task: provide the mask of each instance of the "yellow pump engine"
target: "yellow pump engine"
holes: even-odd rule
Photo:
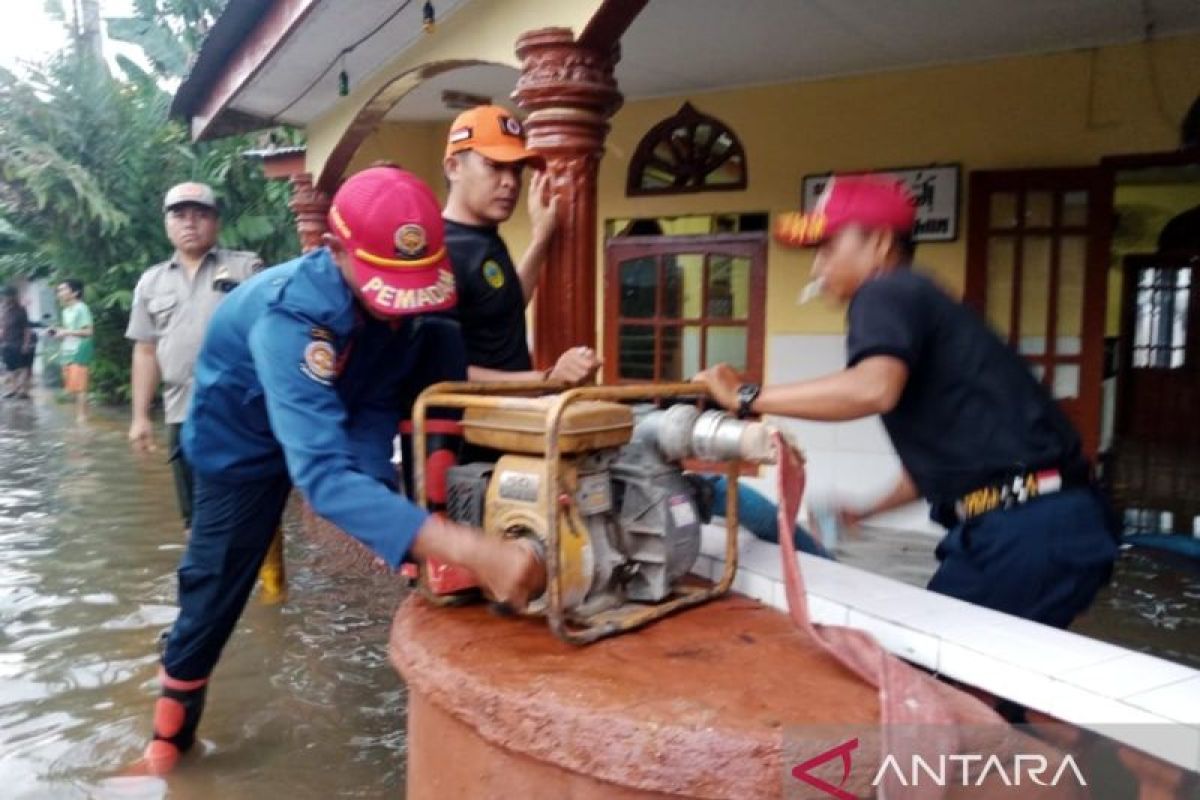
[[[728,492],[725,572],[714,586],[685,578],[699,555],[701,527],[708,517],[703,482],[684,472],[683,461],[695,460],[722,467],[734,486],[743,462],[770,463],[775,458],[767,425],[738,420],[722,411],[700,411],[695,405],[679,404],[662,410],[646,402],[703,397],[703,386],[684,384],[578,388],[554,395],[531,397],[520,395],[545,390],[545,384],[462,384],[432,386],[421,396],[414,410],[415,490],[424,504],[425,421],[428,408],[461,408],[464,440],[490,456],[450,469],[447,482],[447,514],[456,521],[481,528],[488,536],[529,537],[544,556],[547,568],[547,591],[530,605],[526,613],[546,615],[554,633],[569,642],[584,643],[635,628],[683,608],[710,600],[728,591],[736,570],[737,492]]]

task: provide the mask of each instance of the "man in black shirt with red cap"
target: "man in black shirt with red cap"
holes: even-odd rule
[[[1108,579],[1117,550],[1116,535],[1107,504],[1092,484],[1078,434],[1026,363],[971,310],[948,296],[931,280],[911,270],[914,208],[909,195],[896,181],[866,176],[839,176],[831,180],[811,215],[788,215],[778,227],[777,236],[784,245],[818,247],[813,272],[824,296],[849,305],[847,369],[822,378],[766,387],[743,383],[729,365],[717,365],[697,376],[724,406],[741,414],[771,414],[823,421],[843,421],[879,414],[904,468],[895,488],[868,508],[842,514],[852,522],[923,497],[931,503],[933,519],[950,529],[936,549],[940,567],[929,583],[930,590],[1062,628],[1087,607]]]

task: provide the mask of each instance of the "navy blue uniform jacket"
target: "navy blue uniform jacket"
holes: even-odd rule
[[[368,546],[393,567],[399,566],[428,513],[397,493],[397,473],[391,459],[398,424],[418,392],[434,381],[465,376],[465,352],[454,322],[430,317],[408,318],[397,329],[364,314],[325,248],[263,272],[241,285],[217,308],[196,363],[194,398],[181,436],[185,455],[196,473],[216,482],[237,482],[278,477],[286,472],[316,512]]]

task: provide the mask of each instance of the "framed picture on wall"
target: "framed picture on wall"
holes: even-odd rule
[[[910,168],[883,169],[857,173],[893,177],[906,186],[916,202],[916,222],[914,238],[916,242],[949,242],[958,239],[959,219],[959,196],[961,177],[961,164],[950,164]],[[806,212],[811,210],[833,173],[804,176],[802,183],[801,207]]]

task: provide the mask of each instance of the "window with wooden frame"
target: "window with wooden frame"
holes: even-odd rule
[[[630,163],[627,180],[627,195],[632,196],[678,194],[709,191],[727,191],[744,190],[747,186],[747,160],[742,144],[734,132],[719,119],[703,114],[686,101],[677,113],[654,126],[642,139]]]
[[[762,381],[766,275],[766,237],[763,232],[702,236],[612,238],[606,247],[605,302],[605,382],[676,381],[688,380],[703,368],[726,361],[752,381]]]

